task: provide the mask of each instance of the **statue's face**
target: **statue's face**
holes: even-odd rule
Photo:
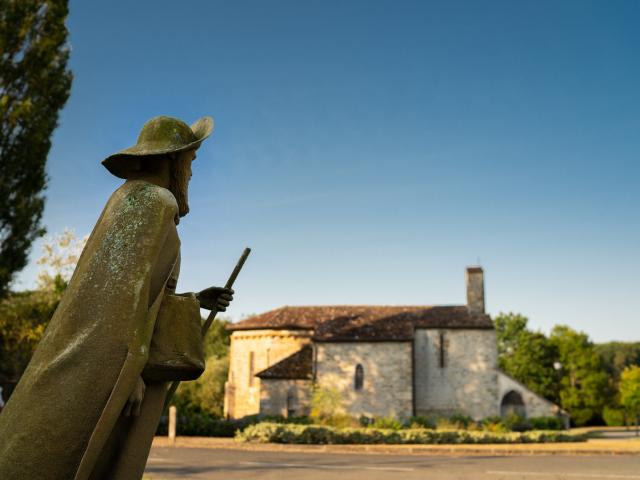
[[[179,216],[183,217],[189,212],[188,195],[188,187],[192,174],[191,164],[196,157],[196,150],[187,150],[176,154],[171,163],[170,187],[169,188],[175,197],[177,201],[179,209]]]

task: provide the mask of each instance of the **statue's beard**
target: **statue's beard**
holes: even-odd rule
[[[178,160],[171,163],[170,178],[170,182],[169,189],[176,199],[179,209],[179,216],[183,217],[188,214],[189,210],[188,197],[188,185],[190,180],[187,169],[185,167],[184,162]]]

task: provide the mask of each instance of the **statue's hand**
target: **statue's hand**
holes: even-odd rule
[[[220,312],[224,312],[233,299],[234,290],[221,287],[211,287],[197,293],[196,296],[200,303],[201,308],[211,310],[215,310]]]
[[[146,387],[144,382],[141,377],[138,377],[137,383],[126,404],[124,410],[124,415],[128,417],[131,416],[140,416],[141,406],[143,400]]]

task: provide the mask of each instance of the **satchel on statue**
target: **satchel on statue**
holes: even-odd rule
[[[205,366],[201,328],[201,319],[198,299],[188,296],[181,296],[166,294],[163,299],[158,313],[149,351],[149,358],[143,371],[142,376],[145,382],[153,383],[158,382],[195,380],[204,372]]]

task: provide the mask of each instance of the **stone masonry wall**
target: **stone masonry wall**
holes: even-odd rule
[[[236,331],[231,334],[229,375],[225,387],[225,415],[230,418],[237,418],[260,413],[260,379],[254,376],[251,381],[250,377],[250,356],[253,351],[253,374],[256,374],[277,362],[300,350],[303,346],[311,342],[311,330],[268,330],[258,330]]]
[[[412,360],[411,356],[412,342],[337,342],[335,343],[317,343],[316,381],[320,387],[332,387],[337,389],[341,396],[345,413],[357,417],[361,415],[378,417],[390,415],[401,418],[412,416]],[[354,387],[355,371],[358,364],[363,365],[364,379],[362,390],[356,391]]]
[[[501,403],[504,396],[511,391],[515,391],[519,393],[523,400],[527,417],[556,416],[564,417],[565,416],[559,407],[550,401],[540,396],[522,384],[501,371],[498,370],[499,396],[499,404]]]
[[[436,329],[417,329],[414,335],[416,415],[448,415],[458,412],[467,414],[477,419],[499,414],[496,335],[494,330]],[[440,340],[444,340],[443,366],[441,366]]]
[[[261,379],[260,413],[266,415],[299,416],[304,416],[310,414],[310,400],[312,385],[311,380],[264,379]]]

